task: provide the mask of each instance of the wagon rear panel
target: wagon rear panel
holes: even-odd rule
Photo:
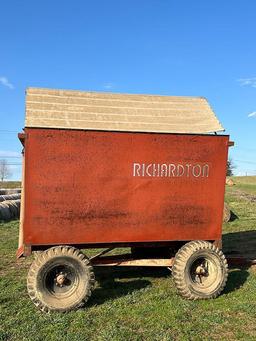
[[[151,242],[200,239],[205,240],[216,240],[221,238],[222,219],[228,142],[228,136],[109,132],[55,129],[26,128],[25,173],[25,197],[23,231],[24,245],[85,244]]]

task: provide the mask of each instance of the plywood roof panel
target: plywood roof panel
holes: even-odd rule
[[[146,132],[179,133],[210,133],[224,130],[205,98],[197,97],[186,97],[143,95],[135,95],[93,92],[82,92],[82,91],[29,88],[26,95],[26,116],[25,127],[77,129],[90,130],[129,131]]]

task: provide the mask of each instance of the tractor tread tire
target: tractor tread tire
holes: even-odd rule
[[[65,312],[78,309],[86,303],[91,295],[95,282],[95,278],[94,274],[93,269],[88,258],[79,250],[73,247],[63,245],[65,246],[59,246],[53,247],[45,251],[38,253],[31,266],[28,273],[27,280],[27,287],[28,293],[32,301],[41,311],[46,312],[56,311],[57,312]],[[38,290],[37,279],[42,277],[42,269],[48,266],[51,262],[60,257],[69,257],[78,262],[82,268],[86,270],[87,275],[86,286],[83,297],[79,296],[77,297],[73,294],[74,298],[72,304],[68,305],[65,307],[60,307],[48,303],[43,299],[42,292]]]
[[[172,273],[177,291],[183,297],[189,300],[205,299],[216,298],[222,291],[225,287],[228,275],[228,265],[225,257],[222,251],[215,246],[211,243],[206,241],[192,241],[187,243],[179,249],[175,256],[173,265],[172,269]],[[204,293],[196,292],[191,289],[185,275],[186,268],[189,258],[196,252],[201,252],[202,256],[212,253],[217,257],[219,261],[219,265],[221,269],[221,274],[220,283],[214,292]]]

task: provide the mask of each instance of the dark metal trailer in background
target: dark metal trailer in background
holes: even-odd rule
[[[90,297],[94,281],[93,267],[110,265],[137,266],[164,266],[171,267],[176,286],[180,294],[189,299],[211,298],[217,296],[224,288],[227,278],[227,262],[221,250],[222,224],[226,169],[229,141],[229,136],[212,134],[223,130],[205,98],[115,94],[31,88],[27,90],[26,111],[26,121],[24,131],[19,137],[24,147],[22,201],[18,257],[30,255],[34,251],[40,251],[31,266],[28,276],[28,292],[34,303],[42,310],[66,311],[78,307]],[[132,248],[128,255],[106,256],[107,252],[118,247]],[[80,249],[107,248],[89,259]]]

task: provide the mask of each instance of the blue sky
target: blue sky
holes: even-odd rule
[[[85,1],[56,0],[52,1],[11,0],[0,3],[0,158],[7,158],[13,170],[13,179],[20,178],[20,144],[16,137],[16,133],[22,130],[24,123],[24,112],[25,90],[27,86],[100,91],[206,97],[229,134],[237,145],[229,152],[235,164],[237,174],[256,174],[256,4],[256,0],[197,1],[133,0],[125,1],[103,0]]]

